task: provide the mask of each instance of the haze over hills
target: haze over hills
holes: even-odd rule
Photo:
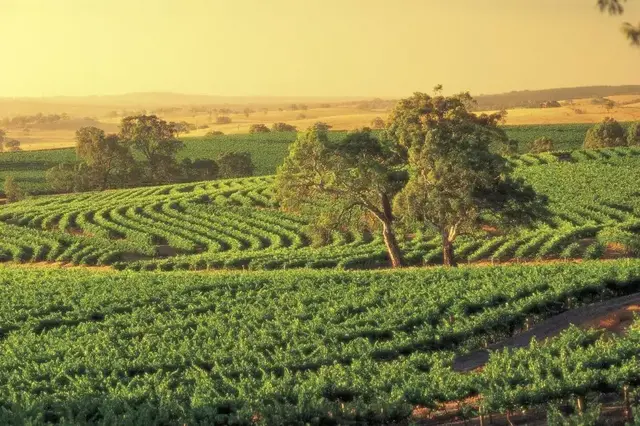
[[[307,103],[311,105],[328,103],[347,106],[356,104],[373,98],[362,96],[358,97],[350,96],[339,97],[333,96],[322,97],[310,96],[223,96],[200,94],[189,94],[165,92],[142,92],[116,95],[36,97],[22,97],[16,98],[0,97],[0,116],[9,116],[23,114],[34,114],[40,112],[44,114],[66,112],[73,115],[101,115],[115,109],[131,108],[136,109],[150,109],[162,107],[179,107],[200,105],[221,106],[247,106],[278,107],[287,106],[292,103]],[[545,101],[554,101],[633,94],[640,94],[640,85],[607,86],[603,85],[537,90],[520,90],[495,94],[481,94],[475,96],[479,110],[524,107]],[[388,101],[395,101],[390,98],[384,98]]]

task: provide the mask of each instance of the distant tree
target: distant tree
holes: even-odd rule
[[[200,130],[207,129],[209,128],[209,125],[205,124],[201,124],[203,125],[199,125],[197,128]]]
[[[333,126],[330,125],[324,122],[316,122],[310,127],[320,132],[328,132]]]
[[[270,132],[269,128],[264,124],[253,124],[250,126],[249,133],[266,133]]]
[[[552,139],[548,137],[540,137],[532,142],[530,149],[530,152],[535,154],[536,153],[548,152],[553,151],[554,147]]]
[[[304,111],[308,110],[308,106],[305,104],[299,104],[298,107],[299,109]]]
[[[5,141],[4,145],[6,150],[10,152],[14,152],[21,151],[21,142],[18,140],[14,139],[10,139]]]
[[[593,149],[611,147],[625,146],[627,142],[624,128],[613,118],[605,118],[603,122],[597,124],[588,130],[585,138],[584,145],[584,149]]]
[[[289,108],[292,111],[297,111],[299,108],[297,104],[291,104]]]
[[[231,117],[225,116],[218,116],[216,119],[216,124],[230,124],[232,121]]]
[[[513,156],[518,154],[519,152],[519,142],[516,140],[511,139],[511,140],[504,141],[506,142],[502,145],[501,154],[504,156]]]
[[[320,103],[320,108],[331,108],[331,104],[327,103],[322,103],[321,105]]]
[[[205,137],[209,137],[222,136],[224,135],[224,133],[220,131],[214,130],[212,131],[210,131],[205,134]]]
[[[244,109],[243,112],[245,116],[245,117],[249,118],[248,117],[255,112],[253,109],[247,107],[247,108]]]
[[[229,108],[222,108],[217,111],[221,114],[230,115],[233,111]]]
[[[19,185],[12,176],[6,176],[4,184],[4,191],[6,199],[8,203],[16,202],[25,198],[25,193]]]
[[[300,120],[305,119],[307,118],[306,114],[302,113],[299,113],[296,118],[296,119]]]
[[[187,158],[181,161],[181,166],[183,171],[184,181],[198,181],[213,180],[218,177],[219,169],[218,165],[213,159],[196,159],[194,160]]]
[[[616,105],[616,104],[613,100],[607,99],[605,103],[604,102],[604,106],[609,113]]]
[[[278,111],[282,112],[283,110],[284,109],[280,107],[279,106]]]
[[[275,132],[293,132],[297,131],[297,127],[283,122],[279,122],[277,123],[273,123],[271,131]]]
[[[540,108],[557,108],[563,106],[557,101],[552,101],[545,101],[540,103]]]
[[[376,118],[372,120],[371,125],[372,128],[375,129],[382,129],[385,127],[385,123],[383,119],[380,117],[376,117]]]
[[[631,124],[628,130],[628,134],[627,141],[629,146],[640,146],[640,122],[636,122],[632,124]]]
[[[176,138],[176,131],[174,126],[155,116],[129,116],[122,120],[120,138],[124,143],[140,153],[146,161],[146,167],[145,179],[154,184],[170,182],[181,172],[176,159],[177,152],[184,148],[183,143]]]
[[[191,129],[190,127],[190,123],[189,123],[185,121],[182,121],[178,122],[170,122],[170,125],[174,126],[176,137],[180,137],[180,134],[185,134],[189,133]]]
[[[265,107],[261,109],[262,111],[265,115],[268,114],[269,109]]]
[[[219,170],[219,176],[222,178],[232,178],[252,176],[254,172],[254,166],[250,154],[246,152],[227,152],[219,155],[216,160]]]
[[[501,114],[477,115],[470,111],[474,99],[467,93],[446,97],[437,92],[433,97],[423,93],[416,93],[411,97],[399,101],[388,119],[387,136],[396,142],[398,155],[408,160],[409,180],[395,200],[395,210],[402,216],[405,223],[435,230],[441,236],[444,266],[455,266],[454,244],[458,236],[481,231],[483,224],[504,227],[528,224],[545,214],[544,199],[538,197],[531,187],[510,176],[510,169],[507,161],[491,149],[492,145],[505,143],[508,139],[499,124],[503,118]]]
[[[284,163],[278,170],[275,184],[277,196],[284,210],[305,213],[315,217],[313,223],[316,228],[357,227],[366,221],[367,216],[374,218],[380,225],[389,257],[393,267],[402,266],[402,257],[394,229],[395,218],[392,208],[394,198],[402,186],[405,175],[393,160],[395,157],[385,144],[376,138],[368,131],[358,131],[349,133],[346,138],[336,142],[330,142],[326,128],[311,127],[305,133],[301,134],[290,148],[289,154]]]
[[[597,4],[602,12],[606,11],[613,15],[621,15],[625,12],[622,3],[627,0],[597,0]],[[640,23],[637,27],[628,22],[623,24],[622,29],[623,32],[632,45],[640,46]]]

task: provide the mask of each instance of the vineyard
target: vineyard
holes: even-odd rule
[[[277,166],[281,164],[288,151],[289,144],[295,140],[297,134],[288,132],[226,135],[207,138],[184,137],[185,149],[179,153],[179,158],[214,158],[222,152],[235,151],[250,152],[256,169],[254,173],[258,176],[275,174]],[[46,170],[60,163],[77,161],[74,149],[59,149],[55,150],[0,153],[0,183],[7,176],[12,175],[30,194],[45,194],[52,191],[44,179]],[[528,152],[530,142],[542,136],[550,136],[556,143],[555,148],[559,150],[572,150],[581,148],[589,124],[564,124],[562,125],[544,125],[506,126],[505,130],[509,138],[519,141],[520,153]],[[344,132],[330,132],[331,136],[337,138],[343,136]]]
[[[272,177],[267,176],[59,196],[38,197],[0,207],[0,260],[21,262],[59,262],[80,265],[114,265],[117,269],[150,270],[254,269],[321,268],[335,267],[355,269],[385,266],[389,263],[384,245],[377,234],[334,232],[329,241],[320,246],[309,236],[307,218],[279,212],[273,198]],[[486,232],[464,237],[456,245],[456,256],[463,262],[489,261],[496,262],[518,259],[601,258],[609,247],[617,247],[619,256],[634,256],[640,254],[640,194],[637,183],[640,179],[640,148],[618,148],[595,151],[575,151],[569,154],[527,154],[512,158],[517,173],[550,199],[552,218],[534,229],[515,232]],[[402,247],[406,261],[412,265],[438,264],[442,256],[439,235],[419,234],[403,240]]]
[[[3,297],[0,312],[0,424],[252,424],[342,424],[353,422],[384,424],[409,419],[416,410],[438,410],[455,400],[460,416],[510,412],[569,402],[606,392],[619,394],[640,383],[640,367],[636,359],[640,342],[640,323],[622,337],[605,337],[599,332],[570,328],[553,340],[517,350],[493,353],[483,370],[467,373],[452,370],[453,358],[499,341],[545,319],[576,307],[640,291],[640,261],[632,260],[559,265],[359,272],[319,271],[252,272],[214,275],[179,272],[114,272],[0,267]]]

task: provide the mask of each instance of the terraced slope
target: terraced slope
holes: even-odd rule
[[[88,265],[115,265],[119,268],[153,270],[231,268],[272,269],[303,267],[319,268],[324,267],[362,268],[387,265],[387,257],[382,241],[367,234],[335,233],[329,242],[318,248],[305,231],[308,219],[278,212],[271,187],[272,177],[249,178],[36,198],[0,207],[0,259],[22,262],[46,261]],[[640,247],[638,236],[640,225],[640,148],[617,149],[519,156],[509,160],[516,166],[516,173],[550,198],[554,217],[548,222],[528,231],[511,233],[496,231],[465,237],[458,242],[456,249],[458,258],[465,261],[554,258],[600,257],[607,244],[621,247],[631,255]],[[437,263],[441,256],[438,237],[430,234],[420,234],[402,242],[402,248],[408,263],[416,265]]]

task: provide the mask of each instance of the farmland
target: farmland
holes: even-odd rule
[[[178,155],[182,158],[214,158],[220,153],[230,151],[245,151],[250,153],[256,167],[255,174],[259,176],[273,174],[288,152],[288,146],[295,139],[296,133],[245,134],[218,136],[213,138],[197,137],[184,137],[185,147]],[[31,194],[43,194],[52,191],[44,179],[46,170],[62,162],[75,162],[76,158],[73,148],[64,149],[0,153],[0,182],[5,177],[11,175]],[[581,147],[590,124],[562,124],[558,125],[539,125],[505,126],[508,137],[519,142],[519,150],[523,153],[528,151],[530,143],[541,136],[547,136],[553,138],[556,150],[573,150]],[[332,131],[332,137],[341,137],[345,133]]]
[[[3,259],[21,262],[47,261],[86,265],[113,265],[120,269],[149,270],[245,268],[254,269],[278,269],[299,267],[360,269],[387,265],[387,255],[383,243],[375,234],[335,231],[329,240],[319,247],[306,230],[311,218],[279,212],[273,194],[273,176],[234,179],[36,198],[0,207],[0,251]],[[551,153],[529,154],[511,158],[516,174],[549,198],[552,217],[531,230],[483,232],[463,237],[456,247],[457,258],[466,262],[546,259],[601,258],[609,246],[622,247],[615,256],[638,255],[640,244],[635,233],[640,227],[640,198],[637,183],[640,179],[640,148],[616,148],[593,151],[573,151],[569,158]],[[439,263],[442,253],[438,234],[421,233],[403,240],[402,247],[407,263],[415,265]]]
[[[640,383],[640,371],[634,357],[640,338],[637,327],[623,337],[602,339],[599,333],[572,328],[550,342],[510,352],[494,353],[483,371],[459,374],[450,368],[454,357],[490,344],[567,309],[636,292],[640,283],[640,263],[634,259],[612,262],[588,262],[581,264],[366,272],[312,271],[260,272],[208,275],[183,272],[101,272],[0,267],[0,280],[4,296],[0,309],[0,423],[145,424],[319,424],[354,421],[383,424],[410,418],[415,408],[437,409],[449,401],[461,401],[481,393],[482,400],[463,409],[466,416],[476,416],[478,404],[485,413],[534,408],[575,396],[585,396],[604,391],[621,393],[624,386]]]

